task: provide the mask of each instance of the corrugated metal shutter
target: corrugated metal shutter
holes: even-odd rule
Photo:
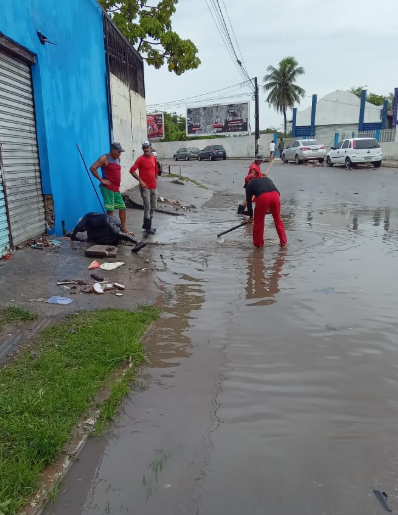
[[[4,179],[7,192],[7,205],[13,244],[16,245],[45,231],[45,216],[36,133],[35,118],[30,66],[0,51],[0,143],[2,147],[2,158]]]
[[[6,254],[10,248],[9,235],[9,230],[8,226],[6,210],[2,178],[2,174],[1,163],[0,166],[0,257]]]

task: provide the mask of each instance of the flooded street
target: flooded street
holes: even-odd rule
[[[45,515],[133,514],[146,515],[339,515],[384,513],[371,490],[387,491],[393,511],[398,507],[398,449],[397,432],[398,410],[397,298],[398,216],[396,197],[398,176],[395,170],[346,170],[275,164],[269,174],[281,192],[282,214],[288,238],[288,249],[280,249],[272,217],[266,216],[266,247],[262,250],[253,248],[249,226],[227,234],[221,244],[215,234],[240,222],[236,207],[243,199],[243,180],[248,162],[226,162],[181,164],[182,174],[212,186],[214,196],[199,210],[184,217],[157,217],[159,245],[150,246],[158,268],[152,280],[165,291],[163,316],[148,332],[145,343],[150,364],[144,369],[136,387],[123,404],[120,413],[103,438],[90,439],[60,487],[56,501],[45,509]]]

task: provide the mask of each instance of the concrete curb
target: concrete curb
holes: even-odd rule
[[[64,452],[57,457],[55,462],[45,467],[40,479],[40,485],[37,491],[25,505],[19,510],[18,515],[40,515],[51,500],[52,492],[56,493],[58,486],[65,477],[72,465],[79,455],[91,434],[100,414],[100,409],[91,407],[77,424],[68,443],[66,444]],[[106,384],[102,390],[95,395],[93,405],[103,404],[110,396],[111,386],[121,380],[125,375],[134,365],[133,362],[123,366],[111,373]],[[152,323],[148,328],[147,331],[151,328]]]

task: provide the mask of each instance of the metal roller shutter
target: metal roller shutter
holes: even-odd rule
[[[2,173],[1,162],[0,164],[0,257],[4,255],[8,252],[10,248],[9,235],[9,230],[7,218],[6,208],[3,187]]]
[[[14,246],[45,231],[45,216],[36,133],[35,116],[30,66],[0,51],[0,138],[3,174],[7,195],[7,204],[12,242]],[[0,232],[1,230],[1,206],[0,208]]]

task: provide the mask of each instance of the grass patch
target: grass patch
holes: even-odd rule
[[[20,307],[16,306],[11,306],[0,310],[0,330],[1,332],[6,324],[28,321],[37,319],[37,315],[30,312]]]
[[[171,173],[169,174],[165,174],[165,177],[174,178],[175,178],[179,179],[183,181],[187,181],[192,183],[196,185],[197,187],[208,190],[208,188],[204,185],[193,179],[183,176],[178,175],[178,174]]]
[[[0,503],[9,503],[6,507],[7,513],[15,513],[29,498],[37,488],[39,476],[46,464],[51,463],[63,449],[73,428],[92,402],[94,394],[104,386],[107,378],[115,368],[128,359],[135,365],[144,359],[143,349],[140,340],[148,326],[158,315],[156,308],[143,308],[136,312],[111,309],[71,315],[61,324],[48,328],[36,339],[34,343],[6,367],[0,370]],[[120,400],[128,390],[128,383],[134,371],[133,366],[131,372],[113,386],[110,398],[104,403],[100,419],[104,425],[112,417]]]

